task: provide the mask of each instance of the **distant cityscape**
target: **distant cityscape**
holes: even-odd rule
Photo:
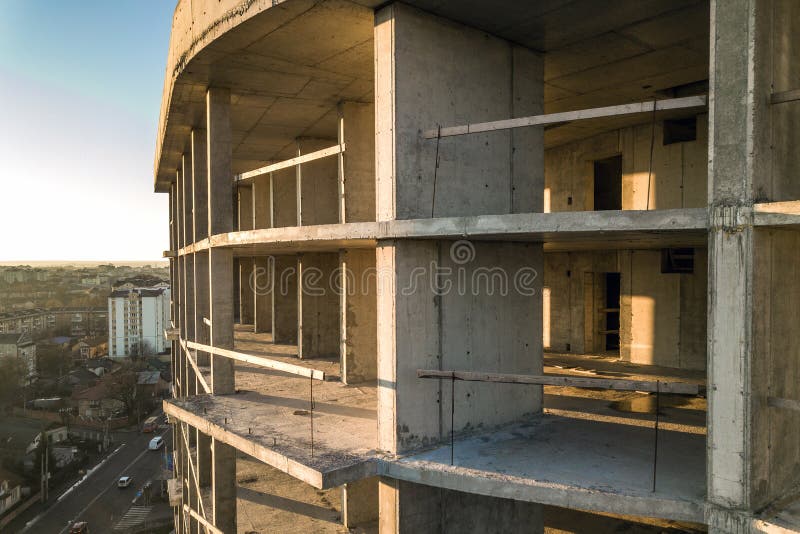
[[[170,301],[169,268],[156,265],[24,265],[0,266],[0,529],[38,501],[45,502],[48,489],[78,476],[82,467],[94,461],[110,447],[115,431],[138,426],[170,391],[171,378],[169,346],[163,336],[169,320]],[[42,470],[48,471],[48,483],[42,483]]]

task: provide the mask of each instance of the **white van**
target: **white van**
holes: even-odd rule
[[[164,444],[164,439],[160,436],[156,436],[150,440],[148,448],[150,449],[148,450],[157,450],[161,448]]]

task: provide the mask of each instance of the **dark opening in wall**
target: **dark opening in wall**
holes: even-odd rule
[[[621,274],[615,272],[605,273],[605,282],[606,286],[605,291],[605,321],[605,350],[610,351],[618,351],[620,347],[620,304],[621,282]]]
[[[675,143],[694,141],[696,140],[696,116],[691,118],[681,119],[665,120],[663,130],[663,145],[667,145]]]
[[[604,159],[594,161],[594,210],[598,211],[605,210],[622,210],[622,157],[619,155]]]
[[[670,248],[661,250],[661,273],[693,273],[694,267],[694,248]]]

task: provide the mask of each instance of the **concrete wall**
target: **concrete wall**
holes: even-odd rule
[[[299,256],[298,269],[300,283],[298,287],[298,353],[300,358],[329,357],[337,357],[339,353],[339,297],[330,283],[339,265],[338,253],[304,253]]]
[[[273,275],[274,279],[272,295],[273,324],[272,329],[274,343],[297,344],[298,328],[298,271],[298,261],[295,255],[286,256],[275,256],[275,269]]]
[[[437,126],[494,120],[499,117],[532,115],[542,111],[542,59],[533,52],[489,35],[399,4],[394,4],[378,13],[376,27],[376,121],[377,211],[379,220],[541,211],[542,129],[538,128],[445,138],[438,142],[439,168],[436,168],[437,140],[422,139],[420,132]]]
[[[696,249],[693,274],[661,274],[661,250],[630,250],[626,251],[545,253],[544,282],[548,296],[545,300],[544,340],[546,349],[579,353],[603,352],[606,348],[597,332],[603,329],[603,316],[598,309],[603,308],[604,272],[619,272],[621,276],[620,317],[620,355],[624,361],[691,369],[704,369],[706,365],[706,322],[707,254],[705,249]]]
[[[354,222],[375,221],[375,197],[375,114],[374,103],[341,102],[339,106],[339,113],[342,124],[346,149],[343,159],[344,170],[345,222]]]
[[[338,222],[338,167],[336,157],[327,157],[303,164],[299,166],[299,172],[301,176],[301,201],[302,225],[332,224]],[[299,139],[298,144],[298,155],[309,153],[336,145],[337,141],[333,139]]]
[[[343,382],[350,384],[375,380],[377,376],[377,276],[375,269],[375,250],[352,249],[340,252],[340,267],[346,275],[345,282],[340,299],[343,327],[340,327],[343,343],[340,350]]]
[[[548,212],[593,210],[594,206],[594,161],[617,155],[622,155],[622,209],[632,210],[704,207],[707,202],[708,117],[704,114],[697,116],[697,137],[695,141],[663,145],[663,122],[656,122],[648,205],[648,170],[650,166],[650,143],[653,130],[651,124],[643,124],[605,133],[549,149],[545,153],[545,175],[544,208]]]
[[[543,531],[543,507],[538,504],[499,498],[488,497],[476,494],[438,488],[397,480],[381,479],[379,488],[380,500],[379,532],[411,532],[419,534],[457,534],[469,532],[492,533],[534,533]],[[400,503],[396,507],[389,504]]]
[[[296,171],[292,168],[275,171],[272,176],[273,210],[273,215],[274,227],[289,227],[298,225],[297,214],[297,198]]]

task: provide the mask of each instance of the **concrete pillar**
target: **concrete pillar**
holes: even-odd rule
[[[233,231],[233,199],[231,193],[232,172],[231,167],[232,156],[230,114],[230,93],[229,89],[209,88],[207,94],[207,151],[209,236]],[[231,250],[219,249],[210,249],[208,253],[209,261],[209,312],[211,325],[210,338],[213,347],[232,349],[234,340],[233,279],[233,258]],[[212,483],[214,524],[224,532],[236,532],[236,479],[235,450],[227,445],[212,439]],[[234,362],[227,358],[212,356],[212,394],[231,394],[235,392]]]
[[[297,295],[298,319],[298,356],[303,359],[319,357],[338,357],[340,347],[339,324],[339,297],[336,291],[331,287],[330,282],[338,267],[338,253],[306,253],[300,255],[298,261],[298,278],[299,282]]]
[[[296,255],[274,256],[273,289],[272,293],[273,305],[273,324],[272,329],[274,343],[283,344],[296,344],[298,340],[298,263]]]
[[[339,288],[340,298],[341,374],[344,383],[351,384],[375,380],[377,376],[377,275],[375,265],[375,250],[352,249],[340,251],[340,272],[343,273]]]
[[[254,258],[248,257],[242,257],[238,259],[239,269],[239,274],[238,278],[239,282],[239,322],[243,325],[253,325],[255,312],[255,289],[253,286]]]
[[[181,337],[186,341],[195,339],[195,313],[194,309],[195,301],[194,290],[195,286],[194,273],[194,257],[191,253],[183,256],[183,274],[182,305],[183,311],[181,331]],[[193,206],[194,188],[192,154],[183,154],[182,163],[183,207],[184,219],[183,223],[184,243],[188,245],[194,242],[194,210]],[[185,395],[191,396],[197,394],[197,383],[196,374],[188,359],[190,355],[187,352],[184,356],[186,371],[186,378]]]
[[[217,440],[212,438],[212,450],[213,462],[212,477],[213,499],[213,520],[216,527],[226,533],[235,533],[237,524],[236,517],[236,504],[237,487],[236,478],[236,452],[234,448]]]
[[[197,457],[198,476],[200,488],[208,487],[211,483],[211,437],[196,429]]]
[[[379,491],[380,503],[379,532],[410,532],[426,534],[457,534],[467,532],[502,534],[507,533],[525,534],[544,531],[543,508],[540,504],[485,496],[469,493],[443,489],[397,480],[381,478]]]
[[[255,302],[254,332],[258,333],[272,332],[272,279],[274,267],[274,258],[270,257],[258,257],[254,259],[254,270],[252,280]]]
[[[709,264],[708,381],[709,403],[707,519],[711,532],[749,532],[752,514],[786,495],[800,481],[800,414],[768,406],[770,397],[797,399],[800,391],[800,332],[796,327],[796,303],[800,293],[800,273],[796,265],[800,234],[795,230],[753,228],[751,204],[756,201],[780,201],[796,193],[797,179],[775,170],[796,166],[798,153],[783,146],[789,136],[779,123],[781,115],[800,108],[781,108],[780,115],[768,104],[773,85],[787,81],[782,74],[792,53],[796,59],[797,50],[786,20],[798,20],[800,10],[794,3],[747,0],[712,2],[709,163],[709,208],[711,216],[709,238]]]
[[[347,148],[342,157],[342,166],[344,202],[344,216],[341,222],[366,222],[375,220],[375,108],[373,103],[341,102],[339,106],[340,136]]]
[[[542,128],[454,137],[439,141],[423,139],[419,131],[452,124],[536,114],[543,110],[543,59],[536,53],[481,32],[397,3],[377,11],[375,27],[376,75],[376,213],[379,220],[481,215],[541,211],[544,180]],[[537,374],[542,372],[542,321],[541,276],[543,272],[542,244],[389,240],[377,243],[376,267],[380,275],[377,304],[378,400],[378,449],[399,455],[448,438],[451,430],[450,418],[442,416],[443,409],[455,405],[454,431],[499,425],[542,410],[541,387],[522,388],[486,383],[456,384],[453,398],[450,383],[417,379],[416,370],[422,368]],[[405,483],[381,482],[381,532],[440,532],[451,528],[440,520],[445,505],[454,524],[479,526],[460,531],[503,532],[503,522],[491,523],[497,500],[471,496],[455,499],[438,490]],[[542,532],[541,523],[525,526],[525,532]],[[530,514],[541,516],[539,505],[532,505]]]
[[[176,266],[174,284],[172,291],[174,296],[175,312],[174,324],[182,338],[184,335],[184,301],[183,294],[185,281],[184,276],[185,263],[184,256],[178,255],[175,260]],[[175,235],[178,249],[182,249],[185,245],[185,235],[183,227],[185,221],[184,212],[184,200],[183,174],[180,169],[176,171],[175,198]],[[176,345],[176,374],[178,381],[177,396],[182,397],[186,395],[186,365],[184,351],[179,341]]]
[[[342,513],[344,528],[351,529],[368,524],[378,520],[379,510],[379,496],[378,477],[372,477],[343,485],[342,490]]]
[[[194,241],[198,242],[208,237],[208,170],[206,161],[207,155],[207,131],[203,129],[193,129],[191,136],[191,147],[193,190],[194,228]],[[209,335],[209,327],[204,323],[203,318],[209,318],[209,290],[208,257],[207,252],[195,253],[193,262],[194,274],[194,296],[195,300],[194,321],[194,340],[199,343],[208,344],[210,340]],[[208,366],[210,362],[210,357],[206,352],[196,351],[197,365]]]

